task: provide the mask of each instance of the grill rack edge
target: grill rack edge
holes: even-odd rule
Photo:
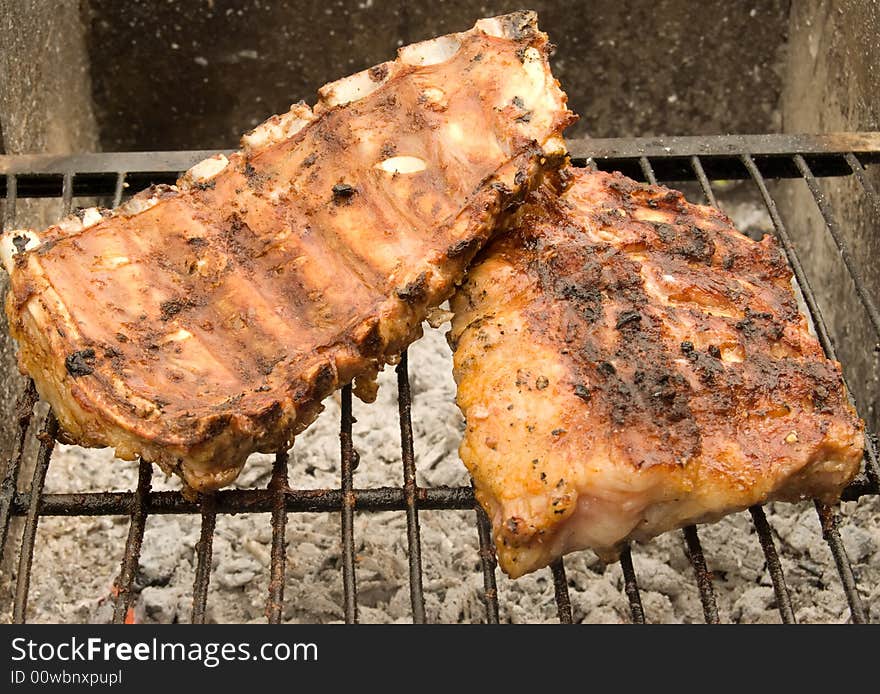
[[[193,590],[192,622],[205,622],[215,522],[218,513],[271,513],[272,540],[266,615],[270,624],[282,621],[286,554],[285,529],[289,512],[339,512],[341,516],[343,611],[346,622],[358,622],[353,520],[355,511],[402,511],[406,512],[410,594],[414,623],[426,622],[419,524],[419,510],[474,510],[480,550],[486,623],[499,622],[498,590],[495,578],[496,561],[489,521],[468,487],[421,487],[416,484],[407,353],[396,367],[401,438],[402,486],[355,489],[352,477],[358,462],[352,439],[351,386],[343,387],[340,429],[341,484],[339,488],[314,490],[289,489],[286,452],[277,453],[271,479],[266,489],[225,490],[190,501],[179,492],[151,492],[152,464],[140,462],[135,491],[43,494],[43,488],[59,424],[50,411],[36,435],[40,442],[29,490],[18,492],[25,445],[37,398],[33,383],[29,382],[17,405],[18,436],[0,487],[0,560],[5,554],[12,517],[24,517],[12,616],[13,622],[24,623],[37,527],[40,516],[129,516],[131,520],[120,572],[115,582],[114,623],[125,623],[137,597],[134,585],[148,514],[197,514],[202,517]],[[791,266],[826,355],[834,360],[836,352],[812,289],[765,178],[802,178],[807,184],[879,340],[880,314],[841,238],[834,214],[816,179],[828,176],[855,176],[874,213],[880,217],[880,199],[864,167],[880,162],[880,133],[840,133],[827,135],[776,135],[575,140],[569,143],[574,162],[622,172],[644,182],[696,180],[707,203],[717,205],[710,181],[721,179],[750,179],[756,187]],[[4,228],[14,227],[18,197],[61,197],[63,213],[70,213],[74,196],[107,196],[118,206],[127,186],[135,191],[151,183],[172,183],[179,173],[215,151],[84,154],[59,157],[50,155],[0,155],[0,195],[5,201]],[[854,623],[867,622],[868,616],[838,529],[838,510],[814,501],[821,529],[835,562]],[[781,620],[787,624],[797,621],[770,527],[761,505],[749,509],[775,593]],[[694,570],[706,622],[720,621],[712,580],[695,525],[681,530],[686,554]],[[874,437],[868,434],[863,473],[844,493],[844,501],[880,493],[880,478]],[[630,548],[620,555],[624,584],[633,623],[646,622]],[[550,567],[560,623],[573,622],[564,564],[561,558]]]

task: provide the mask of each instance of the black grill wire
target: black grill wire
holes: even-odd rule
[[[218,513],[269,513],[272,533],[266,617],[271,624],[282,621],[287,549],[285,535],[287,517],[290,512],[341,513],[343,612],[346,623],[358,622],[354,513],[395,510],[406,513],[410,592],[413,623],[426,622],[419,517],[420,510],[473,510],[483,577],[482,597],[487,624],[500,621],[495,551],[489,521],[468,487],[420,487],[416,480],[408,360],[405,352],[396,368],[401,440],[402,486],[356,489],[353,476],[360,460],[354,447],[351,386],[341,392],[340,451],[341,482],[339,489],[290,489],[287,451],[277,452],[270,481],[266,489],[225,490],[190,501],[179,492],[151,492],[152,465],[140,461],[137,488],[132,492],[107,492],[44,494],[43,488],[58,430],[57,418],[49,411],[36,434],[40,446],[31,467],[23,457],[38,395],[29,381],[16,406],[17,435],[0,488],[0,560],[5,555],[12,517],[24,516],[11,621],[25,623],[34,546],[40,517],[128,515],[131,522],[120,569],[114,584],[114,623],[131,621],[136,596],[135,583],[146,522],[150,514],[198,514],[202,518],[192,597],[192,623],[206,622],[214,532]],[[658,151],[656,140],[645,147],[635,140],[601,140],[602,157],[589,158],[600,141],[583,141],[571,149],[577,163],[623,172],[651,183],[657,183],[656,165],[670,172],[665,181],[697,180],[707,203],[717,205],[710,180],[750,177],[764,203],[814,323],[818,338],[828,358],[836,359],[835,349],[806,274],[765,180],[764,169],[779,177],[800,177],[806,182],[879,339],[880,315],[843,240],[833,211],[816,175],[855,176],[879,219],[880,200],[862,163],[880,161],[880,147],[844,152],[820,138],[770,136],[762,139],[729,137],[680,139],[687,143]],[[172,182],[177,174],[209,153],[200,152],[89,155],[49,161],[0,156],[0,172],[6,171],[4,228],[15,228],[18,197],[57,197],[59,176],[63,214],[71,212],[74,194],[112,196],[114,206],[120,204],[126,188],[137,189],[151,182]],[[838,529],[839,510],[815,501],[819,523],[838,570],[854,623],[866,622],[868,616]],[[749,509],[774,590],[782,623],[795,623],[795,612],[765,510],[757,505]],[[682,530],[685,553],[693,568],[706,622],[720,621],[711,572],[695,525]],[[843,494],[846,501],[878,493],[880,478],[873,437],[868,434],[863,473]],[[625,547],[620,558],[625,593],[634,623],[646,623],[631,547]],[[560,623],[571,623],[573,618],[564,563],[560,558],[550,568]],[[34,468],[27,491],[18,491],[21,470]]]

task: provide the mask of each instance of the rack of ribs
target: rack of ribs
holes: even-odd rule
[[[322,87],[314,110],[301,103],[244,135],[240,152],[199,162],[172,187],[153,187],[112,211],[89,208],[44,231],[15,230],[2,237],[3,262],[12,279],[6,306],[11,332],[18,343],[20,365],[59,419],[63,440],[87,446],[112,446],[119,458],[141,457],[181,476],[192,490],[213,490],[233,481],[250,453],[278,451],[315,419],[326,396],[356,378],[355,393],[368,400],[375,395],[375,373],[421,334],[421,320],[450,295],[470,261],[494,231],[496,219],[540,181],[544,170],[557,167],[566,150],[560,133],[574,118],[548,66],[549,43],[530,12],[477,21],[474,29],[401,48],[396,59]]]
[[[859,470],[864,444],[862,424],[848,400],[838,363],[827,360],[798,308],[787,263],[773,238],[755,242],[736,231],[727,217],[712,208],[688,204],[679,192],[634,182],[621,175],[573,169],[562,174],[566,188],[561,194],[548,183],[532,195],[511,220],[511,229],[484,249],[452,302],[457,399],[467,423],[459,454],[475,479],[476,494],[492,522],[500,564],[513,578],[542,567],[568,552],[591,547],[604,559],[613,560],[626,541],[647,539],[674,528],[705,522],[765,501],[811,498],[834,501]]]

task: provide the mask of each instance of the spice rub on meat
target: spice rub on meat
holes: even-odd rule
[[[452,303],[458,403],[467,421],[460,455],[474,477],[477,497],[492,521],[501,567],[514,577],[547,565],[567,552],[589,547],[613,560],[622,545],[696,522],[707,522],[757,503],[813,497],[833,501],[858,471],[863,453],[863,427],[846,396],[838,363],[827,360],[798,309],[787,264],[773,238],[755,242],[736,231],[727,217],[712,208],[688,204],[679,192],[634,182],[619,174],[570,169],[567,190],[558,195],[548,184],[531,196],[512,222],[513,229],[484,249]]]
[[[20,363],[59,418],[65,440],[88,446],[112,446],[121,458],[142,457],[182,476],[194,490],[212,490],[233,481],[250,453],[283,448],[318,415],[323,397],[354,379],[357,394],[373,397],[375,372],[418,337],[425,314],[448,297],[473,256],[492,234],[497,217],[538,182],[544,169],[556,167],[566,152],[560,131],[574,119],[547,63],[549,45],[532,12],[479,20],[474,29],[401,48],[397,59],[323,87],[314,110],[301,103],[243,136],[241,152],[201,161],[173,187],[157,187],[139,194],[116,211],[86,210],[44,231],[16,230],[2,238],[3,261],[12,278],[6,308]]]

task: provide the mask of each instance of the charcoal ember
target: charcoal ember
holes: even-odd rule
[[[731,618],[737,622],[760,623],[778,623],[779,615],[776,609],[776,599],[773,589],[765,586],[756,586],[747,589],[737,598],[731,610]]]
[[[229,589],[237,589],[247,585],[257,576],[262,569],[251,557],[239,555],[230,558],[222,563],[217,560],[213,578],[221,587]]]
[[[640,588],[646,591],[652,591],[660,593],[672,599],[678,598],[683,592],[691,588],[683,582],[680,573],[661,560],[651,557],[640,557],[638,577]]]
[[[177,519],[161,519],[167,521],[159,523],[150,520],[150,526],[145,533],[145,539],[142,546],[136,579],[136,586],[142,588],[153,586],[165,586],[169,584],[188,554],[188,547],[180,543],[181,527]]]
[[[180,587],[160,587],[148,586],[141,591],[139,598],[139,606],[143,613],[145,622],[166,623],[171,623],[177,620],[182,596]],[[188,616],[187,612],[183,614]]]
[[[71,613],[75,621],[86,623],[111,623],[114,611],[114,606],[113,602],[108,595],[97,599],[85,600],[81,601],[72,608]]]
[[[840,534],[846,548],[850,561],[863,562],[877,551],[877,543],[878,539],[876,531],[872,533],[868,530],[852,524],[848,524],[840,529]]]
[[[682,623],[684,620],[681,615],[681,610],[676,608],[668,596],[654,592],[643,592],[640,596],[644,614],[649,616],[649,621],[653,621],[660,618],[655,618],[654,615],[662,615],[664,620],[669,623]],[[630,621],[630,617],[625,621]]]

